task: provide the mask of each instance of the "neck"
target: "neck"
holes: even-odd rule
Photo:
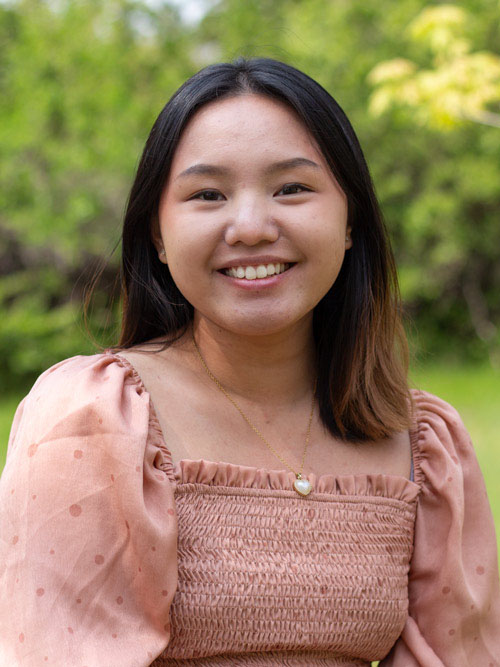
[[[202,357],[211,373],[217,378],[224,388],[234,396],[269,406],[278,406],[298,404],[310,395],[316,374],[314,345],[312,327],[312,318],[298,323],[290,330],[262,336],[246,336],[227,331],[208,321],[195,315],[193,326],[194,336]],[[194,356],[197,356],[190,331],[186,340],[186,346],[191,345]],[[194,361],[206,377],[208,382],[212,382],[202,367],[201,361],[197,357]]]

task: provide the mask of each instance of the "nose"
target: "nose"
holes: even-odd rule
[[[228,218],[225,233],[225,240],[228,245],[235,245],[239,243],[249,246],[254,246],[262,242],[275,242],[279,237],[279,228],[277,223],[272,217],[269,204],[266,203],[265,198],[248,193],[233,200],[233,204],[228,211]]]

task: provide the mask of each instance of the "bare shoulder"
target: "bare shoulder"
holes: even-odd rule
[[[120,356],[127,360],[137,372],[150,396],[161,422],[174,419],[179,412],[181,406],[186,404],[186,396],[193,400],[199,396],[199,386],[198,375],[193,372],[193,355],[188,346],[181,341],[177,341],[166,347],[163,340],[154,340],[118,352]]]
[[[391,469],[393,470],[392,474],[396,474],[405,477],[410,477],[411,469],[411,462],[412,458],[410,433],[407,429],[400,432],[394,433],[388,438],[380,443],[382,449]]]
[[[118,353],[133,366],[148,393],[156,416],[159,422],[165,444],[172,456],[173,461],[203,457],[212,460],[211,455],[203,452],[202,445],[207,441],[207,428],[202,416],[203,397],[197,375],[192,371],[192,354],[181,345],[174,344],[164,349],[159,345],[137,345]],[[193,420],[193,414],[198,417]]]
[[[166,347],[163,339],[154,339],[117,352],[119,356],[123,357],[134,367],[146,386],[151,382],[152,378],[161,379],[163,384],[168,382],[174,375],[177,381],[182,371],[188,361],[188,355],[185,349],[185,344],[181,341],[176,342]]]
[[[410,440],[410,433],[408,429],[393,434],[387,439],[388,445],[394,448],[399,449],[407,450],[411,445]]]

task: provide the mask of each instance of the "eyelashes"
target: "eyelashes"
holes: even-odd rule
[[[279,190],[277,194],[283,193],[284,194],[299,194],[303,192],[310,192],[311,189],[299,183],[290,183],[285,185]],[[283,191],[288,190],[288,193]],[[289,191],[294,190],[296,191]]]
[[[224,199],[223,195],[219,191],[207,189],[208,190],[203,190],[191,196],[189,200],[199,199],[203,201],[220,201]]]
[[[311,188],[299,183],[287,183],[276,192],[274,196],[278,196],[282,195],[287,196],[304,193],[305,192],[312,192]],[[220,191],[212,189],[206,189],[200,191],[189,197],[189,200],[214,201],[222,201],[226,199]]]

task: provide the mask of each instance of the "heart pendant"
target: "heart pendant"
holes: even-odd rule
[[[293,484],[296,491],[303,496],[307,496],[312,490],[312,486],[310,482],[306,479],[296,479]]]

